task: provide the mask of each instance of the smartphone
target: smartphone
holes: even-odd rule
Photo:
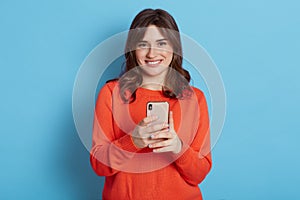
[[[151,101],[147,103],[147,117],[154,115],[158,117],[158,118],[153,124],[169,123],[169,103],[165,101],[161,102],[155,101]]]

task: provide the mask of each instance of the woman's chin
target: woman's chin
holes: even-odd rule
[[[159,77],[166,74],[167,70],[167,68],[163,69],[143,69],[144,75],[152,77]]]

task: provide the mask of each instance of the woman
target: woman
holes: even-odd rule
[[[198,186],[209,172],[212,165],[210,150],[209,131],[209,119],[206,101],[202,91],[189,85],[190,75],[182,66],[182,50],[179,32],[176,22],[170,14],[160,9],[145,9],[136,16],[131,25],[125,49],[125,55],[126,61],[125,70],[120,78],[107,82],[100,91],[96,102],[93,135],[93,141],[90,159],[94,171],[100,176],[105,176],[105,183],[102,196],[105,199],[203,199]],[[150,101],[168,102],[170,110],[168,114],[169,118],[166,123],[155,124],[159,120],[157,116],[146,116],[146,105]]]

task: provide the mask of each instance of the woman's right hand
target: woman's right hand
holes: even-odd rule
[[[140,122],[135,128],[133,131],[132,135],[132,139],[134,143],[138,148],[142,148],[146,147],[150,144],[155,143],[161,141],[165,140],[161,138],[159,139],[152,139],[151,136],[152,134],[160,132],[160,133],[167,132],[168,132],[168,127],[169,127],[168,123],[153,124],[158,118],[155,116],[149,116],[140,121]]]

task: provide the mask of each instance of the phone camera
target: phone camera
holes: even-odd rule
[[[148,107],[149,110],[152,110],[152,104],[149,104]]]

